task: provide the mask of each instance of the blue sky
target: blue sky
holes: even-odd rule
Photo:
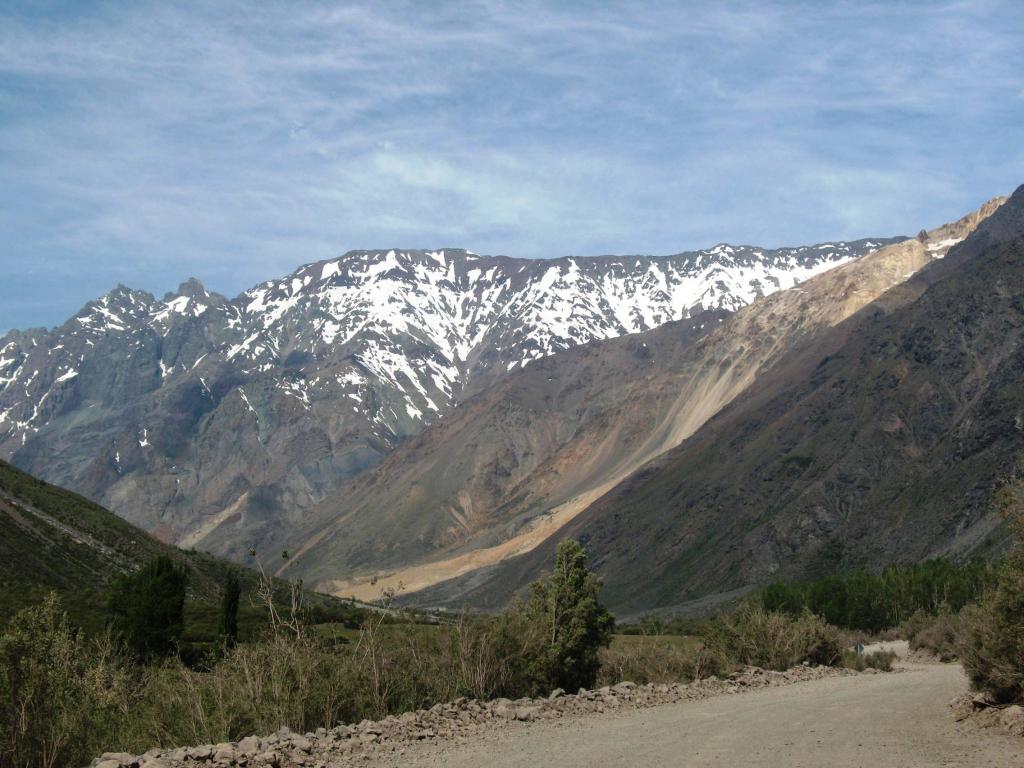
[[[192,274],[227,295],[306,263],[357,248],[449,246],[528,257],[614,253],[671,253],[727,241],[771,246],[909,232],[950,220],[1024,181],[1024,2],[924,3],[611,2],[327,3],[7,2],[0,14],[0,329],[56,324],[118,282],[162,294]]]

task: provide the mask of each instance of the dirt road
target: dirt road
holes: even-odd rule
[[[959,665],[905,664],[902,672],[869,676],[830,678],[746,694],[570,720],[532,724],[527,728],[503,730],[466,745],[426,745],[409,750],[395,762],[384,765],[509,768],[620,766],[670,766],[734,768],[820,768],[824,766],[876,768],[920,768],[936,766],[1007,767],[1024,766],[1024,739],[982,732],[953,722],[947,703],[966,690],[966,681]]]

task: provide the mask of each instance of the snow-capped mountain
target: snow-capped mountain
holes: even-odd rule
[[[501,376],[532,361],[587,342],[646,330],[711,309],[733,310],[890,242],[889,238],[773,250],[725,245],[666,257],[635,256],[534,260],[479,256],[463,250],[352,251],[339,258],[303,266],[285,278],[260,284],[230,301],[192,279],[162,299],[121,286],[88,305],[58,329],[12,332],[0,340],[0,455],[36,473],[90,495],[135,522],[177,541],[225,551],[241,551],[260,538],[259,530],[288,523],[330,488],[375,462],[397,444]]]

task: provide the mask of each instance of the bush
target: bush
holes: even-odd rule
[[[727,659],[700,644],[696,645],[683,645],[659,638],[642,637],[640,642],[618,643],[600,651],[601,666],[597,685],[612,685],[627,680],[639,684],[654,683],[687,682],[714,676],[722,676],[733,670]]]
[[[950,662],[958,659],[961,630],[961,617],[944,611],[934,617],[919,611],[909,618],[901,627],[901,632],[908,643],[911,651],[924,651],[933,655],[943,662]]]
[[[60,766],[86,764],[97,752],[114,748],[128,738],[122,725],[131,707],[130,668],[108,638],[86,641],[80,633],[70,627],[55,595],[50,595],[41,605],[19,611],[0,637],[0,765],[16,768],[56,768]]]
[[[850,650],[843,650],[841,665],[846,668],[861,671],[871,668],[887,672],[892,670],[893,664],[897,657],[897,653],[890,651],[877,651],[867,654],[859,654]]]
[[[962,637],[959,645],[960,657],[974,688],[988,692],[999,703],[1024,703],[1024,565],[1023,558],[1017,557],[1005,566],[997,590],[978,605],[964,610],[962,620]]]
[[[795,619],[783,613],[767,611],[757,604],[745,604],[730,616],[723,617],[713,624],[705,641],[709,651],[744,664],[781,671],[803,663],[832,666],[841,662],[843,648],[838,630],[807,611]]]
[[[999,703],[1024,703],[1024,481],[1014,480],[1002,487],[996,495],[995,504],[1008,520],[1017,537],[1015,544],[999,572],[997,587],[975,606],[965,610],[962,617],[961,638],[959,645],[961,659],[974,687],[987,692]]]

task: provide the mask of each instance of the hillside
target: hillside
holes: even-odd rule
[[[412,592],[529,551],[649,460],[680,443],[757,380],[775,362],[877,298],[926,265],[940,259],[1003,201],[994,200],[958,221],[933,230],[926,241],[913,239],[886,246],[789,289],[765,297],[733,314],[711,311],[643,333],[584,345],[535,362],[454,408],[447,417],[397,449],[381,464],[329,496],[312,511],[309,524],[290,529],[274,544],[294,551],[287,570],[334,594],[373,598],[384,585]]]
[[[775,579],[919,560],[940,555],[958,557],[998,550],[1007,536],[992,508],[992,494],[1002,479],[1019,473],[1024,440],[1022,421],[1024,354],[1024,186],[961,244],[807,347],[785,357],[744,395],[681,445],[647,465],[556,533],[550,541],[573,535],[585,541],[605,581],[608,600],[621,611],[678,607]],[[546,543],[529,554],[420,596],[423,601],[499,603],[541,569],[552,545]]]
[[[169,556],[186,568],[189,574],[188,621],[190,637],[203,637],[203,632],[215,623],[223,578],[228,570],[236,571],[247,594],[257,582],[254,572],[201,552],[181,550],[163,543],[105,509],[79,495],[46,483],[0,460],[0,626],[17,610],[40,601],[47,592],[57,591],[74,622],[94,631],[104,623],[108,587],[115,578],[138,568],[159,554]],[[328,597],[309,594],[309,603],[345,616],[351,610]],[[245,624],[262,623],[261,613],[246,602],[242,609]]]
[[[708,250],[661,257],[639,256],[531,260],[480,256],[464,251],[353,251],[336,259],[310,264],[228,299],[191,280],[162,299],[122,286],[91,303],[57,329],[12,332],[0,340],[0,457],[32,473],[86,495],[163,540],[241,558],[249,547],[300,524],[311,507],[475,393],[484,393],[512,369],[589,342],[643,331],[708,310],[731,311],[891,241],[876,239],[772,250],[723,244]]]

